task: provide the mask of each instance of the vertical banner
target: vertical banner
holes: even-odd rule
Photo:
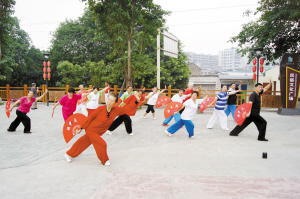
[[[286,108],[297,108],[297,105],[299,93],[300,75],[300,71],[298,71],[289,67],[286,67],[286,104]]]
[[[300,53],[290,53],[283,55],[280,65],[280,86],[281,94],[282,108],[296,108],[298,99],[299,89],[299,73],[300,73],[298,69],[299,63]],[[295,77],[291,77],[289,76],[294,76]],[[294,81],[296,80],[297,84]],[[296,77],[297,75],[297,79],[295,79]]]

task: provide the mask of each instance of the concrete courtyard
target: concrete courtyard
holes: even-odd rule
[[[65,161],[64,154],[81,135],[75,136],[67,145],[63,139],[62,128],[64,123],[61,111],[61,105],[57,107],[52,119],[52,104],[48,107],[43,103],[38,103],[38,110],[33,110],[28,114],[31,119],[32,134],[24,134],[22,123],[15,132],[7,132],[7,129],[16,116],[14,108],[9,119],[5,115],[5,105],[0,106],[1,139],[0,144],[0,199],[76,199],[153,198],[157,199],[174,198],[178,199],[193,198],[283,198],[300,198],[300,116],[281,116],[276,113],[277,109],[262,109],[261,115],[268,121],[266,137],[270,142],[257,142],[258,131],[253,123],[237,137],[228,136],[229,132],[222,130],[218,121],[213,129],[206,129],[207,122],[212,115],[213,109],[209,109],[202,113],[196,114],[194,119],[195,129],[195,139],[189,139],[185,128],[181,129],[170,138],[163,133],[168,127],[161,126],[163,119],[163,108],[156,109],[157,120],[153,120],[152,115],[148,114],[146,119],[142,119],[142,115],[147,108],[138,109],[136,116],[132,117],[134,137],[127,135],[123,124],[111,135],[104,134],[103,138],[107,143],[111,166],[101,166],[92,145],[71,163]],[[228,116],[228,128],[233,129],[235,125],[232,116]],[[263,151],[268,153],[268,159],[261,158]],[[173,119],[170,124],[174,123]]]

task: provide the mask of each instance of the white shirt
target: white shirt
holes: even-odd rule
[[[182,95],[180,98],[179,94],[174,95],[171,99],[172,99],[172,102],[178,102],[182,103],[185,98],[186,100],[186,96],[188,95]]]
[[[192,99],[189,99],[182,104],[186,105],[184,110],[182,114],[181,115],[181,119],[184,120],[192,120],[198,108],[198,105],[202,103],[203,101],[203,99],[196,99],[196,105]]]
[[[88,109],[97,109],[98,107],[98,102],[100,94],[98,91],[96,95],[94,92],[92,92],[88,95],[90,95],[90,100],[87,102],[86,107]]]
[[[158,98],[159,92],[158,92],[151,97],[149,99],[147,103],[149,105],[155,105]],[[150,95],[154,92],[150,92],[149,95]]]

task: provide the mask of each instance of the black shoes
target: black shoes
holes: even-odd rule
[[[238,134],[229,134],[229,136],[238,136]]]
[[[25,132],[23,133],[28,133],[28,134],[33,132],[27,131],[29,132]]]
[[[264,139],[266,138],[262,139],[258,139],[258,141],[268,141],[268,139]]]
[[[17,130],[13,130],[7,129],[8,132],[15,132]]]

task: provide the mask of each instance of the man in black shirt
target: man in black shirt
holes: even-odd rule
[[[232,136],[238,136],[238,134],[246,128],[250,123],[254,122],[259,132],[258,139],[260,141],[268,141],[265,137],[267,122],[260,115],[260,106],[261,104],[260,99],[260,95],[262,94],[270,88],[272,84],[272,83],[271,79],[270,82],[264,89],[261,83],[257,83],[255,86],[255,90],[250,96],[249,103],[252,103],[252,107],[250,111],[246,116],[247,117],[241,126],[237,125],[230,133],[229,135]]]
[[[229,95],[227,103],[227,107],[225,111],[225,113],[228,117],[230,113],[231,113],[234,120],[235,121],[234,115],[236,108],[236,106],[237,96],[235,95],[239,93],[238,91],[236,94],[230,95]],[[235,83],[231,83],[231,85],[228,91],[229,93],[236,90],[236,85]],[[240,85],[238,87],[239,90],[241,90],[242,81],[240,81]]]

